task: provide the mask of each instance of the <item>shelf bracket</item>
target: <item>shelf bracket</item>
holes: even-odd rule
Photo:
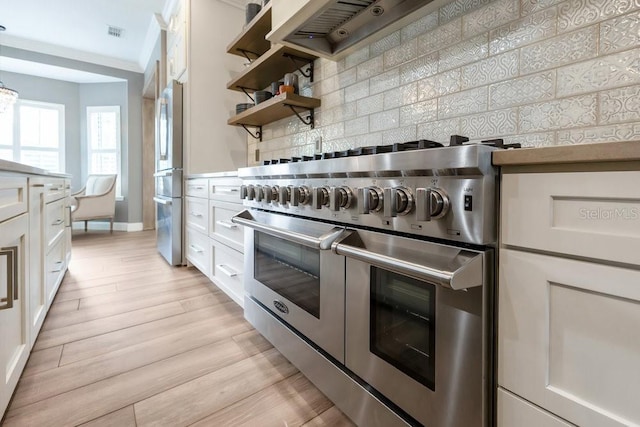
[[[260,57],[260,55],[254,52],[248,50],[237,48],[239,49],[235,49],[239,52],[251,63],[252,62],[256,59]],[[252,59],[249,55],[249,54],[254,55],[257,57]]]
[[[245,94],[247,96],[255,103],[255,100],[252,95],[251,96],[247,89],[248,88],[243,87],[239,87]]]
[[[255,134],[248,129],[247,125],[241,124],[241,125],[248,134],[255,139],[258,139],[261,143],[262,141],[262,126],[255,126],[256,129]]]
[[[283,56],[288,57],[294,64],[299,72],[305,77],[309,78],[311,83],[314,81],[313,76],[314,78],[314,61],[292,55],[293,54],[284,53]],[[304,64],[308,64],[308,68],[305,70],[302,69],[302,66],[298,65],[300,61]]]
[[[309,109],[309,115],[307,119],[306,120],[295,110],[294,106],[293,106],[289,104],[284,104],[285,106],[290,108],[295,114],[303,124],[310,126],[311,129],[314,129],[314,109]]]

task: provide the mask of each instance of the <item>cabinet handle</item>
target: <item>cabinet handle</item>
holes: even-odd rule
[[[55,221],[50,225],[56,226],[64,223],[64,220],[63,219],[59,219]]]
[[[198,185],[197,186],[191,185],[190,186],[189,184],[189,188],[192,189],[198,190],[202,190],[206,187]]]
[[[216,192],[227,193],[236,193],[240,190],[237,188],[218,188]]]
[[[218,220],[220,221],[216,221],[216,224],[228,229],[233,229],[237,228],[237,225],[232,223],[224,222],[226,221]]]
[[[68,223],[65,224],[65,227],[70,227],[72,226],[71,215],[72,210],[72,206],[68,206],[64,207],[66,208],[68,215],[67,214]]]
[[[11,309],[13,306],[13,301],[18,299],[18,261],[17,254],[18,248],[17,246],[0,248],[0,256],[7,256],[7,276],[6,280],[7,288],[7,298],[0,298],[0,303],[4,303],[4,305],[0,305],[0,310]]]
[[[57,273],[61,271],[62,271],[63,267],[63,261],[59,261],[54,264],[59,267],[50,271],[52,273]]]
[[[203,216],[203,214],[198,213],[194,212],[190,212],[190,215],[198,218],[202,218]]]
[[[197,253],[203,253],[204,251],[205,250],[201,249],[198,247],[194,245],[190,245],[190,248],[194,250]]]
[[[220,264],[216,266],[219,270],[227,276],[231,278],[232,277],[236,277],[238,273],[233,270],[232,269],[221,264]]]

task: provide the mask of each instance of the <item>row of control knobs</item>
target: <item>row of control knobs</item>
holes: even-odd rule
[[[334,187],[317,187],[297,186],[243,185],[241,189],[241,199],[254,200],[258,202],[286,204],[296,207],[302,205],[312,205],[316,210],[326,206],[333,211],[352,207],[357,199],[357,213],[364,214],[382,211],[385,217],[394,217],[400,215],[407,215],[415,209],[418,221],[427,221],[444,217],[449,210],[450,204],[448,196],[441,188],[417,188],[414,195],[411,189],[404,187],[381,188],[374,186],[357,188],[357,195],[348,186]],[[384,201],[393,201],[390,203]]]

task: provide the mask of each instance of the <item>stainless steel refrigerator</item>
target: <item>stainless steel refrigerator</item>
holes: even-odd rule
[[[180,83],[173,81],[163,92],[156,104],[156,171],[154,175],[156,188],[154,200],[157,208],[156,220],[157,240],[157,247],[160,254],[172,265],[182,265],[184,261],[183,253],[182,216],[183,195],[182,190],[183,164],[183,89]]]

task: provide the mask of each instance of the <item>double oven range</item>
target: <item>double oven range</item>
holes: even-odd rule
[[[245,208],[232,221],[248,227],[245,237],[245,317],[350,418],[362,426],[421,425],[433,427],[487,427],[493,424],[494,272],[494,246],[496,239],[496,171],[491,164],[491,152],[500,148],[489,144],[463,144],[463,137],[454,136],[449,147],[428,141],[373,147],[281,161],[238,170],[243,182],[241,194]]]

